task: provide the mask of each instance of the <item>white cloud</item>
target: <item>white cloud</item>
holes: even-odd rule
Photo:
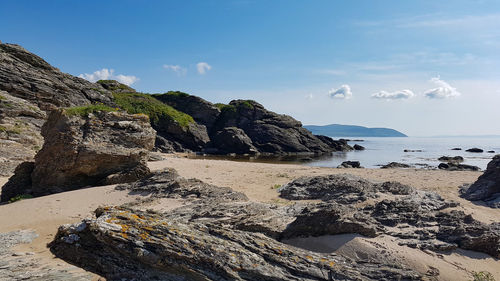
[[[174,71],[176,73],[179,75],[185,75],[187,73],[187,69],[182,67],[178,65],[171,65],[165,64],[164,63],[163,68]]]
[[[331,98],[340,99],[349,99],[353,96],[352,95],[351,89],[349,85],[342,85],[340,88],[336,89],[331,89],[328,93],[328,94]]]
[[[437,88],[430,89],[424,92],[424,96],[431,99],[443,99],[448,98],[457,97],[461,95],[461,93],[457,91],[457,89],[453,87],[445,81],[441,80],[439,76],[431,79],[429,80],[438,86]]]
[[[410,90],[404,89],[406,90],[401,90],[393,92],[382,91],[372,94],[371,97],[377,99],[395,100],[398,99],[407,99],[411,98],[415,96],[415,94]]]
[[[95,82],[99,80],[116,80],[119,82],[129,86],[138,81],[140,80],[136,76],[130,75],[124,75],[120,74],[118,75],[114,75],[114,70],[112,69],[102,68],[104,69],[98,70],[96,71],[91,74],[80,74],[78,77],[88,80],[88,81]]]
[[[206,74],[212,67],[208,63],[204,62],[200,62],[196,65],[198,73],[202,75]]]
[[[310,100],[314,98],[314,95],[311,93],[310,93],[305,96],[307,100]]]

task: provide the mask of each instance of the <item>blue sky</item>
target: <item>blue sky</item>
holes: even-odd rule
[[[20,44],[65,72],[90,79],[111,78],[122,80],[138,90],[151,93],[179,90],[200,96],[212,102],[228,102],[235,98],[255,99],[270,109],[280,113],[289,114],[307,124],[327,124],[334,123],[392,127],[414,136],[449,135],[500,134],[500,12],[500,1],[253,1],[249,0],[217,1],[61,1],[43,1],[5,0],[0,10],[0,41]]]

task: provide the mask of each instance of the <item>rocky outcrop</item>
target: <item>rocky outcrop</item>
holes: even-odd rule
[[[155,131],[150,127],[148,117],[144,115],[131,115],[120,112],[111,112],[99,111],[82,115],[78,112],[61,109],[52,112],[41,130],[45,140],[44,146],[35,157],[34,167],[31,176],[31,187],[23,190],[30,192],[21,192],[38,196],[88,186],[111,184],[136,180],[149,174],[149,170],[146,165],[149,150],[153,148],[155,137]],[[2,201],[8,200],[7,195],[20,194],[17,190],[10,190],[10,186],[17,186],[12,183],[3,188]]]
[[[365,201],[369,198],[377,198],[377,192],[388,192],[399,195],[408,195],[415,191],[409,186],[394,182],[387,182],[380,184],[369,181],[360,177],[348,174],[342,174],[340,175],[332,175],[316,177],[301,177],[279,188],[280,197],[291,200],[313,200],[318,199],[324,201],[334,201],[338,203],[347,204],[356,203]]]
[[[469,148],[471,149],[467,149],[466,152],[478,153],[482,153],[483,151],[483,149],[477,148]]]
[[[483,201],[487,205],[493,208],[500,208],[500,155],[497,155],[488,163],[487,168],[483,175],[480,176],[476,182],[462,190],[462,197],[472,201]]]
[[[156,94],[152,96],[164,103],[168,104],[176,109],[192,116],[195,121],[200,124],[206,126],[207,130],[210,132],[218,117],[221,111],[216,106],[209,102],[199,97],[176,91],[174,91],[163,94]]]
[[[413,166],[403,163],[395,162],[391,162],[385,165],[381,166],[382,169],[397,168],[410,168]]]
[[[456,162],[449,162],[447,163],[440,163],[438,166],[439,169],[451,171],[480,171],[480,168],[476,166],[463,164],[459,164]]]
[[[221,112],[214,127],[215,132],[228,127],[237,127],[244,131],[248,137],[252,140],[252,144],[262,153],[282,154],[285,153],[323,153],[335,150],[331,145],[323,141],[304,128],[300,122],[287,115],[280,115],[267,110],[260,104],[254,101],[246,100],[235,100],[222,107]]]
[[[42,59],[17,45],[0,43],[0,175],[4,176],[11,175],[17,165],[24,161],[31,161],[36,153],[42,147],[43,141],[40,131],[49,111],[59,107],[79,106],[94,103],[103,103],[109,105],[113,105],[111,93],[99,85],[71,75],[63,73],[50,65]]]
[[[50,247],[57,256],[112,280],[130,279],[147,280],[283,280],[428,280],[424,273],[382,259],[377,262],[345,257],[340,253],[327,254],[294,247],[281,242],[298,237],[317,236],[356,233],[366,237],[389,236],[402,246],[437,251],[460,248],[484,252],[496,258],[500,257],[500,223],[486,225],[455,209],[458,204],[444,200],[436,193],[420,191],[408,186],[393,182],[379,184],[349,175],[301,178],[281,188],[280,192],[294,199],[323,199],[323,203],[299,203],[280,206],[249,201],[243,194],[226,189],[221,189],[196,181],[182,179],[173,170],[165,170],[137,183],[126,184],[119,187],[134,192],[151,193],[153,197],[183,198],[190,199],[190,204],[165,212],[141,211],[139,207],[104,207],[96,210],[96,217],[74,225],[62,225]]]

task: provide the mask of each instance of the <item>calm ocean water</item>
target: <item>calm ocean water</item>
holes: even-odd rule
[[[367,168],[375,168],[390,162],[399,162],[413,165],[424,164],[432,166],[437,166],[441,162],[436,159],[442,156],[462,156],[465,160],[463,164],[475,165],[484,170],[493,156],[500,153],[500,137],[419,137],[397,138],[376,138],[372,137],[366,138],[355,138],[365,140],[361,142],[355,141],[348,142],[351,145],[358,144],[363,146],[367,149],[363,151],[339,152],[335,152],[332,156],[324,157],[305,163],[305,165],[328,167],[336,167],[345,160],[360,161],[361,165]],[[473,147],[482,148],[485,152],[483,153],[474,153],[466,152],[465,150]],[[405,149],[414,150],[422,150],[422,152],[404,152]],[[450,150],[455,147],[462,148],[461,151]],[[485,153],[490,150],[494,150],[496,153]],[[335,140],[339,137],[333,137]]]

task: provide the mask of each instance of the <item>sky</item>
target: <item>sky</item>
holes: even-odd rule
[[[290,115],[307,125],[344,124],[393,128],[412,136],[463,135],[500,135],[500,0],[415,1],[343,1],[253,0],[147,1],[131,0],[109,1],[80,1],[58,0],[44,1],[4,0],[0,9],[0,40],[4,43],[15,43],[40,56],[62,71],[93,81],[99,79],[116,79],[142,92],[155,93],[178,90],[199,96],[209,101],[226,103],[234,99],[254,99],[275,112]]]

